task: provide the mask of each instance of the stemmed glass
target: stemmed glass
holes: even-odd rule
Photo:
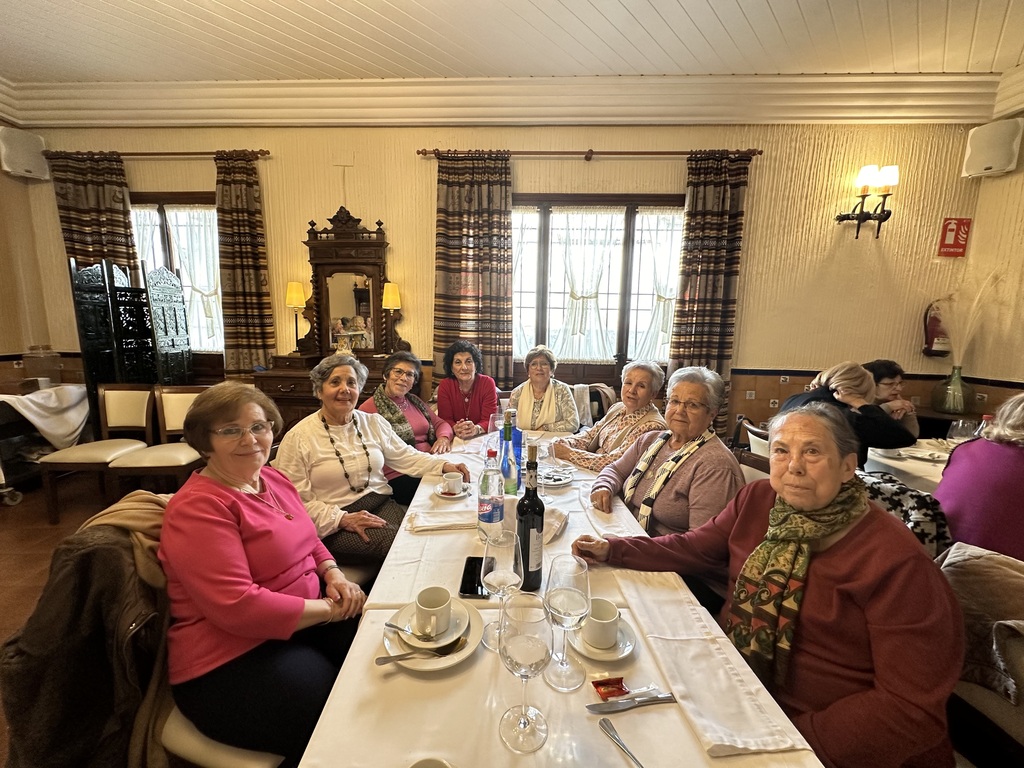
[[[961,443],[973,437],[979,425],[979,421],[972,419],[959,419],[952,422],[947,433],[947,440],[954,445]]]
[[[577,689],[585,682],[586,672],[581,663],[567,654],[567,633],[579,628],[590,613],[590,592],[587,562],[574,555],[558,555],[551,561],[544,600],[552,623],[562,628],[561,650],[554,655],[555,663],[550,665],[544,674],[544,679],[554,689],[565,692]]]
[[[504,742],[513,752],[524,754],[536,751],[546,742],[549,726],[540,711],[528,704],[526,692],[529,679],[541,674],[551,659],[552,631],[543,601],[536,595],[521,592],[510,598],[501,618],[502,626],[500,637],[500,656],[506,667],[523,681],[523,698],[522,705],[513,706],[504,713],[499,724],[499,734]]]
[[[481,581],[488,593],[498,597],[502,601],[498,620],[485,626],[482,641],[485,647],[498,652],[500,642],[501,624],[506,598],[521,587],[523,579],[523,566],[518,535],[513,531],[505,530],[487,540],[481,568]]]

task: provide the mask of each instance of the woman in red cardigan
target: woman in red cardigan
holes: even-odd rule
[[[446,352],[443,359],[444,377],[437,390],[438,415],[453,428],[455,435],[465,440],[487,432],[489,416],[498,412],[498,399],[495,381],[482,373],[483,361],[480,349],[468,341],[460,340],[453,343]]]

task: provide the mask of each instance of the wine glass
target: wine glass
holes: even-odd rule
[[[553,656],[556,663],[550,665],[544,673],[544,679],[555,690],[566,692],[578,689],[586,680],[586,670],[576,658],[570,658],[567,652],[567,633],[579,628],[590,613],[590,592],[587,562],[574,555],[559,555],[553,559],[550,566],[544,600],[551,622],[562,629],[561,650]]]
[[[547,611],[542,600],[538,596],[527,593],[519,593],[510,598],[502,616],[502,628],[500,634],[500,656],[506,667],[523,681],[523,694],[522,705],[513,706],[505,712],[499,723],[499,734],[504,742],[514,753],[525,754],[536,751],[546,742],[549,726],[540,711],[527,703],[527,683],[531,678],[541,674],[551,659],[552,633]]]
[[[973,437],[980,423],[976,420],[972,419],[959,419],[952,422],[947,433],[947,440],[955,445],[964,442]]]
[[[501,624],[506,598],[521,587],[523,579],[523,564],[518,535],[514,531],[505,530],[487,540],[481,568],[481,581],[489,594],[499,597],[501,604],[498,620],[485,626],[482,641],[485,647],[498,652],[500,642]]]

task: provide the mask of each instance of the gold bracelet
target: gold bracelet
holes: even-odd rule
[[[333,622],[334,619],[333,612],[334,601],[330,598],[325,596],[326,597],[320,598],[329,606],[329,613],[328,618],[324,621],[320,623],[321,626],[326,625]]]

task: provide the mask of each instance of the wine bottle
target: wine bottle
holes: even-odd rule
[[[537,493],[537,444],[530,444],[527,448],[527,457],[525,477],[525,491],[523,497],[519,499],[516,509],[518,534],[522,553],[524,575],[522,590],[535,591],[541,587],[543,567],[543,543],[544,505]]]

